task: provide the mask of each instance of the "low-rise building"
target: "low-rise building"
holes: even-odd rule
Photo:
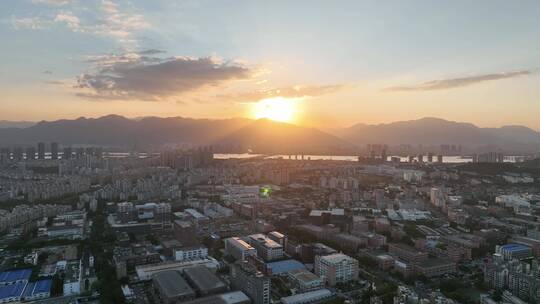
[[[238,260],[246,260],[247,256],[252,255],[257,255],[257,250],[251,245],[245,241],[237,237],[231,237],[233,238],[228,238],[224,240],[225,248],[225,252],[233,257]]]
[[[194,299],[196,295],[194,289],[193,291],[181,275],[179,271],[173,270],[166,270],[158,273],[152,276],[152,281],[153,285],[159,296],[161,303],[166,304],[173,304]]]
[[[417,273],[424,276],[428,278],[445,275],[446,274],[455,273],[456,269],[456,264],[450,260],[434,258],[431,258],[424,261],[418,263],[415,267]]]
[[[266,261],[270,261],[282,258],[283,256],[283,246],[278,243],[272,239],[262,234],[255,234],[249,236],[248,241],[256,250],[258,255]]]
[[[27,284],[23,294],[22,299],[26,301],[31,301],[49,298],[51,294],[52,283],[52,279],[45,279],[34,282],[31,282]]]
[[[250,298],[244,293],[240,291],[234,291],[226,293],[217,295],[213,295],[204,297],[183,303],[185,304],[250,304],[251,302]]]
[[[357,260],[344,254],[339,253],[325,256],[316,256],[315,261],[315,273],[319,276],[324,279],[326,283],[332,286],[336,285],[338,283],[345,283],[357,279],[359,272],[359,264]]]
[[[199,296],[204,296],[218,293],[223,292],[227,290],[227,285],[224,283],[214,274],[204,266],[196,266],[194,267],[186,268],[183,273],[187,280],[196,291]]]
[[[288,272],[288,277],[291,282],[296,290],[300,293],[302,293],[315,290],[320,289],[324,286],[324,281],[320,277],[305,269],[299,269],[293,270]]]
[[[281,302],[284,304],[305,304],[319,302],[319,301],[333,297],[334,295],[330,290],[326,289],[321,289],[298,294],[286,297],[281,298]]]
[[[496,247],[496,253],[498,253],[502,255],[505,260],[520,259],[518,260],[529,258],[533,255],[531,247],[520,244],[519,244],[511,243],[513,244],[508,244]]]
[[[175,249],[174,250],[174,257],[176,261],[182,261],[186,260],[199,259],[208,257],[208,248],[207,248],[203,246],[192,246],[190,247],[183,247]]]
[[[388,246],[389,253],[407,262],[413,263],[417,263],[425,260],[429,257],[427,252],[422,252],[410,246],[404,244],[396,243],[389,243]]]

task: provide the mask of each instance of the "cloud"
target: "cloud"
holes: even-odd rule
[[[273,89],[267,89],[257,90],[235,94],[223,94],[215,96],[217,98],[224,101],[239,102],[239,103],[256,102],[260,100],[277,97],[290,98],[307,98],[320,96],[333,93],[343,88],[345,85],[331,85],[309,86],[305,86],[295,85],[297,86],[292,86]]]
[[[133,100],[156,101],[174,99],[183,94],[203,89],[207,87],[217,87],[235,80],[250,79],[254,74],[256,70],[243,64],[219,60],[212,57],[193,58],[189,57],[178,57],[160,58],[143,56],[139,53],[128,53],[130,54],[96,56],[86,59],[94,64],[94,71],[79,75],[75,88],[79,90],[77,96],[91,99],[104,100]]]
[[[47,74],[50,75],[54,73],[50,70],[47,70],[43,71],[43,74]]]
[[[94,33],[114,37],[123,42],[131,42],[134,40],[133,35],[134,31],[145,29],[150,27],[150,25],[142,15],[123,12],[121,12],[117,4],[109,0],[102,0],[101,10],[104,14],[102,22],[93,28]]]
[[[50,5],[61,6],[69,4],[73,1],[71,0],[32,0],[32,3],[39,4],[45,4]]]
[[[532,72],[528,70],[517,71],[497,73],[465,77],[438,80],[434,80],[415,85],[405,86],[397,86],[385,88],[384,91],[390,91],[394,92],[405,91],[421,91],[442,90],[463,87],[472,85],[488,81],[513,78],[531,74]]]
[[[56,22],[65,23],[71,30],[76,32],[79,31],[83,30],[81,27],[81,23],[79,18],[71,13],[72,12],[65,12],[57,14],[54,20]]]
[[[99,6],[91,10],[95,16],[92,18],[84,18],[82,19],[73,12],[57,11],[52,15],[46,17],[12,18],[11,24],[14,29],[31,29],[36,30],[49,28],[53,23],[64,24],[73,32],[80,32],[109,37],[117,40],[121,43],[133,46],[137,40],[135,36],[138,31],[150,28],[150,23],[146,21],[143,15],[122,10],[116,3],[110,0],[102,0]],[[60,6],[66,5],[71,3],[71,1],[65,0],[33,0],[33,3],[38,3],[55,5]],[[77,6],[73,5],[69,7],[76,11],[81,11]]]
[[[52,85],[66,85],[66,83],[62,81],[58,80],[53,80],[49,81],[44,81],[44,83]]]
[[[37,30],[43,29],[47,26],[48,22],[37,17],[21,17],[23,18],[12,17],[10,22],[13,29],[20,30],[24,29]]]

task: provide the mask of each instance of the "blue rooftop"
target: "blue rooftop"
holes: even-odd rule
[[[52,279],[45,279],[40,281],[32,282],[28,283],[25,290],[24,289],[24,293],[23,298],[30,297],[31,297],[38,294],[45,293],[50,293],[50,292],[52,285]]]
[[[30,278],[32,271],[31,269],[20,269],[18,270],[14,270],[2,272],[0,272],[0,284],[4,284],[14,282],[21,280],[27,280]]]
[[[300,262],[296,260],[290,259],[292,260],[287,260],[268,263],[267,262],[267,267],[272,270],[272,274],[276,275],[283,274],[289,272],[293,270],[301,269],[305,269],[305,265]]]
[[[15,283],[17,284],[13,284],[0,287],[0,300],[16,297],[14,298],[20,298],[25,288],[26,284],[27,283]]]
[[[531,248],[527,246],[520,244],[510,243],[512,244],[508,244],[501,246],[501,248],[507,251],[513,252],[514,251],[526,250],[530,250]]]

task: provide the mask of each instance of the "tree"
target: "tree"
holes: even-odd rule
[[[52,279],[51,294],[53,296],[59,296],[63,294],[63,280],[62,275],[58,274],[55,274]]]

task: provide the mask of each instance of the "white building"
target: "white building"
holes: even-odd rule
[[[437,207],[444,207],[446,203],[445,195],[444,195],[443,191],[439,188],[431,188],[430,195],[430,200],[431,204]]]
[[[267,261],[270,261],[282,258],[284,253],[283,252],[283,246],[278,243],[272,239],[262,234],[255,234],[249,236],[248,240],[251,245],[256,249],[257,255]]]
[[[224,240],[225,246],[225,250],[227,254],[229,254],[238,260],[244,260],[250,255],[257,255],[257,250],[252,246],[248,243],[237,237],[231,237],[233,238],[228,238]]]
[[[174,250],[174,256],[176,261],[182,261],[187,260],[200,259],[208,257],[208,250],[206,247],[200,246],[196,246],[194,247],[185,247],[177,249]]]
[[[141,265],[135,267],[135,270],[140,281],[151,280],[152,276],[157,273],[168,270],[173,270],[182,271],[187,268],[198,266],[204,266],[211,270],[215,272],[215,270],[219,267],[220,263],[212,257],[208,257],[203,259],[197,259],[188,261],[184,261],[164,262],[155,264]]]
[[[72,261],[68,261],[65,267],[65,275],[63,287],[63,296],[77,295],[81,293],[81,286],[80,281],[81,273],[80,260],[74,260]]]
[[[315,273],[319,276],[324,279],[326,283],[332,286],[338,283],[345,283],[358,278],[359,268],[359,264],[357,260],[341,253],[334,254],[323,256],[315,256]]]

